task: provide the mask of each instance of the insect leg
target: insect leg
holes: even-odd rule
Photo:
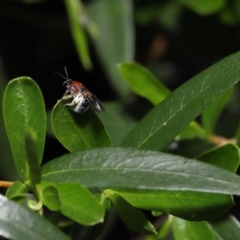
[[[74,106],[79,103],[79,99],[78,98],[74,98],[72,102],[71,103],[67,103],[63,106]],[[67,98],[67,99],[73,96],[71,95],[65,95],[67,96],[71,96]],[[66,98],[65,97],[65,99],[66,99]]]
[[[73,101],[70,103],[64,104],[64,108],[66,106],[73,106],[77,104]]]
[[[74,97],[70,94],[69,95],[65,95],[61,98],[64,100]]]

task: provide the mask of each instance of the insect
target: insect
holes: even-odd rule
[[[96,113],[97,111],[98,115],[100,111],[105,111],[105,108],[95,95],[90,92],[81,82],[72,80],[73,79],[69,79],[66,67],[64,68],[66,75],[66,77],[65,77],[59,73],[56,73],[66,80],[63,83],[64,86],[65,84],[67,89],[62,98],[62,99],[67,100],[65,99],[73,98],[72,102],[70,103],[65,104],[64,106],[75,106],[74,111],[78,113],[82,113],[86,112],[89,108],[90,105]]]

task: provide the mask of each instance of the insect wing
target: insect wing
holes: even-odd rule
[[[78,91],[81,92],[92,108],[98,113],[101,111],[105,111],[105,109],[103,105],[94,94],[91,93],[87,88],[83,87],[82,88],[78,88]]]
[[[95,95],[92,95],[91,99],[90,97],[86,97],[86,98],[91,106],[92,107],[99,113],[99,111],[105,111],[105,109],[101,102],[99,101]]]
[[[82,86],[83,87],[74,86],[76,90],[78,90],[85,98],[93,109],[98,113],[101,111],[105,111],[105,109],[103,105],[94,94],[91,93],[86,87]]]

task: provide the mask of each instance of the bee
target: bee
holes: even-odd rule
[[[94,94],[91,93],[81,82],[70,79],[69,79],[66,67],[64,68],[66,75],[66,77],[65,77],[59,73],[56,73],[66,80],[63,83],[67,89],[62,98],[62,99],[67,100],[65,99],[73,98],[72,102],[70,103],[65,104],[64,106],[75,106],[74,111],[78,113],[82,113],[86,112],[89,108],[90,105],[94,111],[99,114],[101,110],[102,111],[106,111],[103,105]]]

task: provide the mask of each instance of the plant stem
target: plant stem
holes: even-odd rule
[[[0,188],[9,188],[13,183],[14,182],[4,181],[0,181]]]
[[[236,144],[236,139],[234,138],[228,139],[221,136],[214,135],[210,135],[212,136],[209,136],[209,141],[212,143],[217,146],[220,146],[230,143]]]

